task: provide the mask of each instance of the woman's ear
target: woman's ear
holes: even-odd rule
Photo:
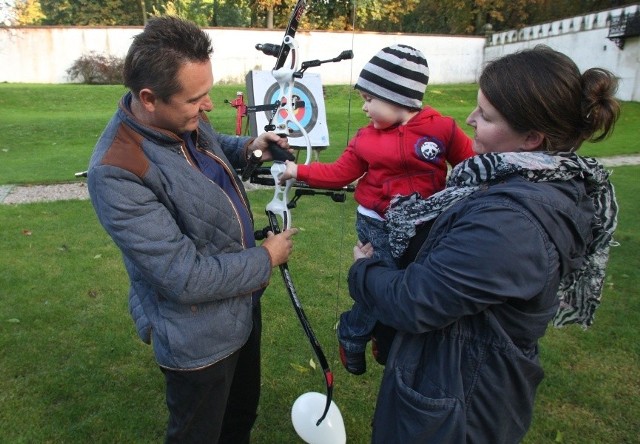
[[[539,150],[543,145],[545,137],[542,132],[531,130],[527,134],[523,143],[522,150],[525,151],[532,151]]]

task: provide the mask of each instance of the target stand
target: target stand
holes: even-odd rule
[[[312,73],[305,73],[304,77],[295,80],[293,94],[295,100],[301,102],[300,106],[293,105],[295,116],[309,135],[315,160],[317,161],[319,152],[329,147],[329,140],[323,91],[320,76]],[[246,77],[246,84],[248,95],[248,108],[255,107],[263,108],[275,103],[285,101],[285,97],[279,97],[280,90],[278,85],[270,71],[249,71]],[[268,124],[274,112],[285,113],[271,108],[248,113],[249,128],[251,136],[256,137],[266,131],[264,127]],[[290,146],[299,152],[306,149],[306,142],[299,129],[289,123],[290,134],[289,139]],[[276,125],[282,121],[282,117],[278,113],[273,119],[272,123]]]

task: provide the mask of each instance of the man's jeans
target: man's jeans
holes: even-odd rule
[[[245,345],[228,357],[203,369],[191,371],[176,371],[161,368],[166,380],[166,400],[170,414],[165,443],[202,443],[249,444],[251,429],[256,419],[260,392],[260,353],[261,331],[261,311],[259,302],[253,307],[253,329]]]

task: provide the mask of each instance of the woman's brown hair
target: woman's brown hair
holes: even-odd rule
[[[480,77],[479,86],[485,96],[515,130],[522,133],[532,130],[541,132],[544,136],[542,149],[546,151],[576,151],[585,140],[595,142],[604,139],[612,133],[619,114],[619,104],[615,97],[619,79],[606,69],[592,68],[581,74],[577,66],[568,56],[543,45],[508,55],[487,63]]]

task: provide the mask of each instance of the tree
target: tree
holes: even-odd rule
[[[39,25],[45,17],[40,7],[38,0],[4,0],[0,2],[0,25]]]
[[[404,16],[402,22],[402,27],[405,32],[427,34],[471,34],[473,30],[470,25],[473,20],[470,2],[462,0],[449,0],[445,9],[440,1],[432,0],[420,0],[413,13]]]
[[[38,25],[44,20],[45,16],[41,8],[38,0],[20,0],[15,4],[16,8],[16,21],[18,25]]]
[[[308,7],[306,16],[311,27],[315,29],[332,30],[338,30],[343,31],[352,30],[354,26],[354,21],[353,0],[321,0],[319,1],[312,1]]]
[[[439,0],[310,0],[298,29],[347,30],[391,32],[449,34],[481,34],[489,22],[495,31],[520,28],[526,26],[634,3],[638,0],[451,0],[445,2]],[[202,26],[211,26],[273,28],[283,29],[287,25],[296,0],[38,0],[0,0],[0,22],[23,24],[66,25],[143,25],[150,15],[174,14],[193,21]]]
[[[191,21],[201,26],[242,27],[247,27],[250,23],[250,12],[247,1],[217,0],[180,0],[158,1],[148,2],[151,11],[150,15],[165,15],[163,14],[175,15]]]
[[[471,24],[470,31],[475,34],[479,34],[483,32],[483,28],[486,23],[491,23],[495,31],[505,28],[521,28],[527,25],[529,16],[528,9],[537,7],[542,0],[475,0],[472,12],[473,22]]]
[[[40,5],[45,17],[41,24],[50,25],[139,25],[144,22],[140,8],[140,3],[124,0],[39,0]]]
[[[357,23],[356,29],[361,30],[384,32],[404,32],[403,25],[404,17],[419,13],[416,10],[420,2],[419,0],[408,0],[404,1],[400,0],[366,0],[358,3],[358,7],[356,11]]]
[[[293,3],[289,0],[251,0],[249,3],[249,7],[251,11],[250,20],[250,27],[265,27],[272,30],[275,26],[279,28],[282,23],[284,23],[283,28],[288,22],[289,14],[285,20],[283,15],[285,9],[292,10],[295,3]]]
[[[251,20],[251,12],[247,1],[228,1],[214,0],[213,13],[213,18],[210,24],[211,26],[232,27],[246,27],[250,26]]]

